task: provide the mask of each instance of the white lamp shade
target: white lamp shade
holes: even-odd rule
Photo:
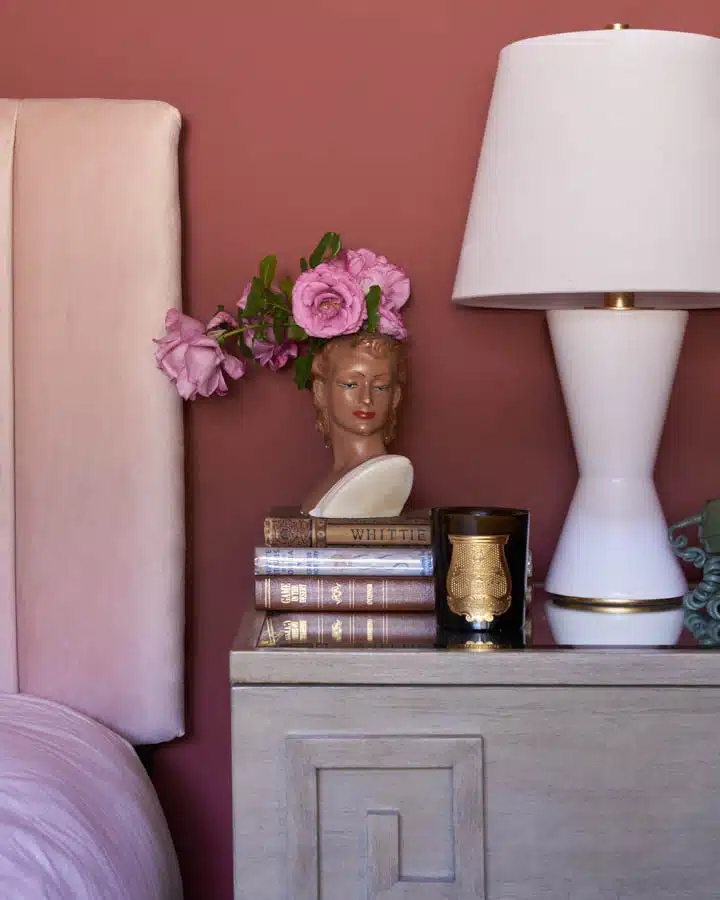
[[[542,309],[602,305],[604,292],[635,292],[635,306],[691,309],[720,306],[720,38],[682,33],[630,29],[553,35],[521,41],[505,47],[501,52],[453,295],[455,302],[472,305]]]

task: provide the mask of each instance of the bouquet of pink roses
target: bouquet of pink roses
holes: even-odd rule
[[[276,371],[294,362],[296,383],[300,389],[308,387],[313,357],[332,338],[362,331],[384,333],[401,341],[408,336],[400,312],[410,296],[410,280],[403,270],[367,249],[343,250],[339,234],[327,232],[308,259],[300,259],[300,273],[294,281],[288,276],[276,282],[277,258],[269,255],[260,262],[259,273],[246,285],[233,315],[221,305],[207,325],[174,309],[168,311],[165,322],[166,336],[153,340],[157,345],[155,355],[158,366],[174,383],[183,399],[227,393],[226,375],[235,380],[245,375],[248,360]],[[237,348],[239,356],[229,352],[229,345]]]

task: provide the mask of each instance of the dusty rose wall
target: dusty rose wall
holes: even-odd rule
[[[533,545],[540,574],[546,567],[574,486],[575,465],[543,314],[461,311],[449,304],[452,282],[498,51],[509,41],[543,33],[598,27],[615,20],[646,27],[720,33],[720,10],[706,0],[580,3],[575,0],[455,0],[451,4],[424,0],[263,0],[184,0],[127,0],[113,4],[87,0],[58,4],[37,0],[0,0],[0,91],[5,96],[96,96],[161,98],[177,105],[185,118],[183,153],[187,309],[204,318],[220,303],[232,303],[260,256],[275,251],[291,263],[327,229],[339,230],[349,245],[370,245],[409,269],[415,294],[406,318],[412,333],[412,390],[397,448],[416,462],[417,503],[523,504],[533,511]],[[287,378],[261,375],[238,385],[228,399],[199,402],[187,416],[190,565],[189,622],[189,737],[157,752],[156,780],[181,854],[189,900],[229,900],[231,896],[231,826],[228,652],[242,607],[250,601],[250,555],[268,505],[294,503],[326,463],[308,403]],[[657,469],[658,486],[669,518],[687,514],[720,490],[718,397],[720,319],[709,313],[692,315]]]

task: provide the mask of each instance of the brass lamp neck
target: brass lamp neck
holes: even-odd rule
[[[604,308],[620,310],[634,308],[635,304],[635,295],[631,292],[611,292],[604,295]]]

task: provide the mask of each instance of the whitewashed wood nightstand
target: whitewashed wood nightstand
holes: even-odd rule
[[[535,634],[530,649],[478,652],[434,649],[257,649],[264,613],[247,613],[231,653],[235,900],[677,900],[716,900],[720,883],[720,655],[713,648],[698,648],[688,636],[674,649],[559,649],[549,639],[541,597],[535,596]]]

